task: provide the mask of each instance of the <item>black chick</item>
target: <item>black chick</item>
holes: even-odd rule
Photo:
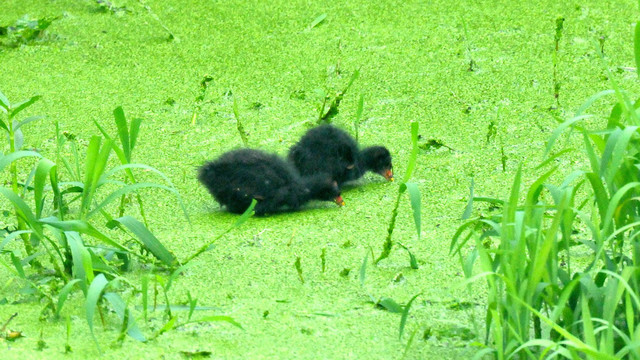
[[[306,176],[322,173],[329,173],[339,186],[345,182],[358,179],[367,171],[378,173],[393,182],[392,162],[390,152],[384,146],[376,146],[368,147],[360,151],[356,142],[347,132],[331,125],[320,125],[308,131],[290,150],[288,156],[289,161],[296,167],[301,175]]]
[[[278,156],[251,149],[241,149],[225,153],[216,160],[204,164],[199,170],[198,179],[209,191],[220,204],[226,206],[229,212],[242,214],[249,206],[253,198],[258,200],[254,209],[256,216],[281,211],[285,209],[295,210],[308,201],[313,199],[329,201],[333,200],[340,205],[344,205],[337,183],[331,179],[328,174],[317,174],[312,176],[300,177],[293,167]]]

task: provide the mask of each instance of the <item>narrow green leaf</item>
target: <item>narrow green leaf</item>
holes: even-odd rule
[[[177,263],[175,256],[164,247],[164,246],[142,223],[130,216],[125,216],[112,220],[123,225],[133,233],[134,233],[139,240],[144,244],[145,248],[151,252],[154,256],[168,266],[175,266]],[[112,222],[106,225],[112,229],[116,225]]]
[[[0,252],[2,252],[5,246],[10,242],[21,236],[22,234],[26,234],[33,233],[33,231],[31,230],[20,230],[18,231],[14,231],[8,234],[3,240],[0,244]]]
[[[376,305],[380,306],[390,312],[395,313],[401,313],[404,311],[403,307],[396,303],[393,299],[384,297]]]
[[[177,277],[179,276],[195,264],[193,263],[189,264],[186,264],[181,266],[173,271],[170,276],[165,286],[164,285],[165,292],[167,292],[168,293],[171,288],[172,284],[176,281]]]
[[[542,243],[533,256],[532,260],[533,264],[532,270],[529,276],[527,291],[530,297],[534,293],[536,287],[544,276],[548,274],[547,264],[547,260],[550,255],[552,247],[556,244],[558,231],[563,219],[563,213],[567,208],[571,202],[571,191],[567,190],[560,202],[556,207],[557,211],[553,218],[552,224],[548,229],[545,235]]]
[[[147,320],[148,306],[148,291],[149,275],[147,274],[142,275],[141,284],[142,301],[143,317],[146,323]]]
[[[195,320],[188,322],[190,323],[211,322],[219,322],[221,321],[226,322],[242,330],[244,330],[240,323],[236,322],[232,317],[227,316],[223,316],[217,315],[219,316],[209,316],[205,317]]]
[[[511,190],[507,205],[507,208],[505,212],[505,223],[510,224],[515,221],[515,214],[517,207],[518,202],[521,183],[522,165],[520,164],[516,173]]]
[[[19,129],[18,130],[14,130],[14,149],[17,151],[21,149],[24,143],[24,136],[23,132]]]
[[[43,201],[43,193],[45,184],[47,179],[55,170],[55,164],[51,161],[47,159],[43,158],[38,163],[36,170],[34,181],[34,197],[36,208],[36,218],[40,218],[42,213]]]
[[[60,291],[58,295],[58,304],[57,302],[55,317],[59,318],[62,308],[68,297],[68,296],[73,289],[74,285],[81,281],[79,280],[81,279],[73,279],[67,283]]]
[[[469,187],[470,191],[469,199],[466,206],[462,216],[460,220],[468,220],[470,217],[472,213],[473,208],[474,188],[474,180],[472,176],[471,181],[471,182]]]
[[[239,115],[238,104],[237,105],[236,97],[234,95],[233,102],[233,111],[236,121],[237,130],[245,147],[248,146],[248,139],[246,131],[245,131]]]
[[[579,115],[581,116],[576,116],[564,122],[558,127],[554,130],[551,136],[547,142],[547,145],[545,151],[544,157],[546,158],[558,138],[564,131],[566,129],[578,122],[590,118],[594,115]]]
[[[101,351],[96,337],[94,332],[93,319],[94,315],[103,291],[108,283],[107,279],[105,277],[103,273],[98,274],[90,285],[87,294],[85,304],[86,317],[90,330],[92,336],[97,347]]]
[[[548,157],[542,162],[537,166],[534,168],[537,170],[544,168],[545,166],[564,155],[568,153],[570,153],[576,151],[575,149],[571,148],[566,148]]]
[[[554,167],[542,175],[529,187],[529,191],[527,193],[526,204],[528,205],[535,206],[538,201],[541,192],[544,184],[547,180],[557,169],[557,167]]]
[[[298,255],[294,264],[295,267],[300,281],[304,284],[305,283],[305,279],[304,281],[301,265],[301,259]]]
[[[20,112],[26,108],[32,105],[33,103],[41,98],[41,96],[37,95],[38,96],[34,96],[27,100],[21,102],[17,104],[13,104],[9,112],[9,119],[11,119],[17,115]]]
[[[89,235],[119,250],[130,253],[130,250],[116,242],[96,229],[90,224],[82,220],[69,220],[61,221],[52,217],[41,219],[38,222],[66,231],[74,231]]]
[[[582,312],[582,320],[583,332],[586,344],[594,348],[598,347],[591,317],[591,313],[588,304],[588,296],[583,294],[580,300]]]
[[[340,97],[344,96],[353,84],[359,77],[360,73],[359,69],[355,70],[350,79],[347,85],[343,90],[340,96]]]
[[[35,231],[35,235],[39,238],[44,238],[42,227],[31,210],[29,206],[25,203],[23,199],[21,198],[11,190],[7,188],[0,187],[0,194],[4,195],[12,204],[27,223],[30,228]]]
[[[26,279],[26,276],[20,259],[16,256],[14,252],[10,252],[10,254],[11,260],[18,274],[22,279]]]
[[[13,162],[19,159],[27,157],[31,157],[42,158],[42,155],[34,151],[17,151],[1,157],[0,158],[0,171],[2,171],[5,167],[9,165]]]
[[[111,305],[114,310],[118,316],[123,322],[127,321],[126,327],[128,335],[134,339],[142,342],[146,342],[147,340],[138,327],[135,322],[135,319],[131,316],[125,316],[127,311],[127,307],[123,299],[117,293],[109,292],[102,295]]]
[[[119,106],[114,109],[113,113],[118,132],[118,134],[122,147],[125,157],[129,163],[131,160],[131,154],[130,141],[126,118],[123,110],[121,106]]]
[[[133,150],[137,142],[137,140],[139,133],[142,121],[143,120],[139,118],[135,118],[131,121],[130,126],[129,138],[130,144],[130,152],[133,152]]]
[[[613,179],[620,169],[620,168],[627,155],[627,147],[632,136],[637,133],[638,127],[636,126],[627,126],[622,132],[620,137],[618,137],[616,143],[614,144],[609,164],[607,163],[603,157],[601,172],[605,170],[605,178],[608,184],[612,184]]]
[[[309,26],[308,28],[309,30],[314,28],[321,23],[326,19],[327,15],[328,14],[324,13],[315,18]]]
[[[153,183],[134,183],[134,184],[123,186],[119,188],[111,193],[100,203],[92,208],[86,215],[87,219],[92,217],[98,213],[102,210],[109,204],[113,201],[119,199],[123,195],[133,192],[139,189],[146,188],[156,188],[165,190],[174,194],[179,195],[176,189],[171,187],[166,186]]]
[[[413,343],[416,333],[417,335],[418,330],[417,329],[412,332],[408,341],[406,345],[405,346],[401,360],[404,360],[406,357],[410,348]]]
[[[177,316],[172,316],[169,320],[157,333],[159,335],[165,332],[169,331],[174,328],[177,320]]]
[[[252,199],[250,206],[245,211],[238,219],[235,223],[219,235],[204,245],[197,251],[186,259],[183,263],[185,265],[193,259],[198,256],[202,253],[210,249],[215,242],[234,229],[241,225],[249,218],[254,215],[254,208],[257,203],[256,199]]]
[[[66,231],[65,233],[69,247],[70,247],[73,261],[72,268],[74,277],[82,281],[81,286],[86,295],[87,287],[94,279],[92,259],[90,254],[84,245],[82,239],[77,232],[71,231]]]
[[[70,315],[67,315],[65,319],[66,327],[66,336],[65,353],[69,353],[73,351],[72,350],[70,343],[71,333],[71,320]]]
[[[409,249],[408,247],[407,247],[403,244],[398,242],[397,244],[401,247],[406,250],[410,258],[410,267],[415,270],[419,269],[419,265],[418,265],[416,257],[413,254]]]
[[[416,183],[405,183],[404,185],[406,186],[408,191],[412,209],[413,211],[414,222],[417,233],[418,241],[422,240],[421,239],[421,199],[420,192]]]
[[[197,304],[197,298],[192,298],[190,291],[187,291],[189,307],[189,311],[187,319],[187,321],[190,321]]]
[[[591,167],[593,173],[600,174],[600,163],[591,143],[590,138],[586,131],[584,131],[583,136],[585,151],[589,159]]]
[[[232,227],[232,229],[238,227],[248,220],[248,219],[254,215],[254,210],[256,203],[257,205],[257,200],[253,199],[249,207],[245,211],[236,221]]]
[[[14,131],[16,131],[22,127],[23,126],[31,122],[39,120],[45,118],[44,116],[31,116],[21,121],[16,123],[14,126]]]
[[[402,183],[406,183],[411,177],[415,168],[417,159],[418,151],[418,140],[419,122],[411,122],[411,135],[412,149],[406,171]]]
[[[7,112],[11,106],[11,104],[7,97],[0,91],[0,106],[6,110]]]
[[[612,196],[608,205],[606,214],[603,222],[602,229],[605,234],[608,234],[614,224],[616,218],[613,213],[617,210],[621,200],[625,195],[629,191],[635,188],[640,188],[640,182],[632,182],[628,183],[621,188]]]
[[[148,165],[142,164],[128,163],[130,164],[125,164],[117,166],[110,170],[105,173],[103,177],[108,178],[117,173],[124,170],[125,171],[131,169],[141,169],[152,172],[158,175],[165,181],[169,184],[169,186],[174,188],[174,186],[170,179],[162,172],[153,167]],[[98,184],[107,183],[104,180]]]
[[[89,143],[86,153],[85,168],[85,174],[81,210],[83,214],[88,211],[91,204],[92,196],[95,190],[93,187],[95,173],[94,169],[96,165],[102,139],[98,136],[92,136]]]
[[[415,294],[411,299],[404,307],[401,318],[399,330],[399,341],[400,339],[401,341],[404,330],[408,316],[409,312],[411,306],[414,301],[420,294]]]
[[[583,104],[576,112],[575,116],[579,116],[591,106],[595,101],[599,100],[599,99],[612,94],[616,94],[614,90],[605,90],[597,93],[598,94],[593,95],[586,100]]]
[[[366,270],[368,259],[369,253],[367,252],[363,260],[362,264],[360,268],[359,274],[360,282],[361,287],[364,287],[366,274]]]

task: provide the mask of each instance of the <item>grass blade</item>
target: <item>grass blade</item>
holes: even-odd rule
[[[583,104],[576,112],[575,116],[579,116],[591,106],[595,101],[599,100],[599,99],[612,94],[616,94],[614,90],[604,90],[588,98]]]
[[[9,165],[15,161],[22,158],[31,156],[39,158],[42,158],[42,155],[34,151],[17,151],[1,157],[0,158],[0,171],[2,171],[5,167]]]
[[[474,191],[474,180],[472,176],[471,180],[470,187],[469,185],[470,193],[469,199],[468,201],[462,216],[461,215],[461,220],[468,220],[470,217],[472,213],[474,196],[473,197]]]
[[[404,245],[404,244],[398,242],[397,244],[401,247],[406,250],[409,255],[410,259],[410,267],[415,270],[419,269],[419,265],[418,265],[416,257],[413,254],[409,249],[409,248]]]
[[[94,332],[93,318],[100,299],[103,291],[108,283],[104,275],[100,272],[95,278],[89,287],[86,299],[85,306],[86,316],[92,337],[94,341],[100,352],[101,350],[98,342]]]
[[[28,225],[35,233],[39,238],[44,238],[42,227],[28,205],[24,202],[25,201],[21,198],[11,190],[6,188],[0,188],[0,194],[4,195],[12,204],[16,209],[20,216],[26,221]]]
[[[298,277],[302,284],[306,283],[305,282],[303,275],[301,264],[301,259],[298,255],[294,264],[295,267],[298,275]]]
[[[602,162],[601,174],[605,176],[606,181],[609,185],[613,183],[613,179],[618,171],[619,171],[623,161],[625,161],[626,156],[628,156],[627,152],[627,148],[632,136],[637,132],[638,128],[637,126],[627,126],[622,132],[619,137],[610,136],[610,140],[615,141],[611,155],[610,161],[608,163],[603,157]],[[607,142],[607,149],[609,146]]]
[[[419,122],[411,122],[411,135],[412,149],[407,167],[403,181],[406,183],[411,177],[416,165],[417,156],[418,152],[418,138]]]
[[[309,30],[314,28],[321,23],[326,19],[327,15],[328,14],[324,13],[315,18],[312,23],[308,26],[308,30]]]
[[[72,268],[73,266],[73,274],[75,278],[82,281],[81,286],[86,295],[87,287],[94,279],[92,259],[90,254],[84,245],[81,238],[77,232],[69,231],[64,233],[67,237],[68,244],[70,248],[73,261]]]
[[[149,274],[144,274],[141,280],[142,305],[143,313],[143,317],[146,323],[147,320],[148,306],[148,294]]]
[[[215,316],[211,316],[203,317],[203,318],[191,321],[189,323],[211,322],[226,322],[242,330],[244,330],[240,323],[236,322],[233,318],[228,316],[214,315]]]
[[[250,217],[254,215],[254,208],[257,202],[254,198],[250,205],[234,224],[215,238],[204,245],[197,251],[192,255],[186,259],[183,263],[185,265],[193,259],[201,254],[211,248],[211,245],[228,233],[234,229],[238,227],[248,220]]]
[[[74,286],[76,283],[80,282],[80,279],[73,279],[67,283],[60,291],[58,295],[58,302],[55,311],[55,318],[59,318],[62,308]]]
[[[126,118],[122,107],[118,106],[113,112],[114,117],[123,151],[126,159],[129,163],[131,160],[131,149],[130,144],[131,144],[128,130]]]
[[[402,313],[404,310],[402,306],[401,306],[394,300],[390,298],[382,298],[376,305],[390,312],[395,313]]]
[[[35,218],[40,218],[42,213],[43,203],[43,194],[45,183],[49,174],[51,174],[52,178],[55,179],[55,169],[56,165],[51,161],[43,158],[38,163],[36,170],[34,181],[34,196],[36,211]]]
[[[93,170],[95,168],[100,147],[101,143],[101,138],[97,136],[93,136],[90,140],[87,150],[86,154],[85,167],[85,174],[82,199],[81,212],[84,214],[88,209],[91,204],[91,198],[93,190],[92,184],[94,183],[94,179],[95,174]]]
[[[9,114],[9,119],[11,119],[17,115],[20,112],[26,108],[30,106],[35,102],[41,98],[41,96],[37,95],[36,95],[27,100],[24,101],[17,104],[12,105]]]
[[[141,124],[143,120],[139,118],[135,118],[131,121],[130,126],[130,130],[129,134],[130,142],[130,150],[132,151],[136,144],[140,129]]]
[[[7,97],[0,91],[0,106],[6,110],[7,112],[11,106],[11,104]]]
[[[40,219],[39,222],[64,231],[73,231],[89,235],[104,242],[104,243],[124,252],[131,253],[130,250],[116,242],[96,229],[90,224],[82,220],[69,220],[61,221],[53,217]]]
[[[126,326],[127,330],[127,334],[134,339],[142,342],[146,342],[147,340],[138,327],[135,322],[134,318],[131,316],[125,316],[127,311],[127,307],[123,299],[117,294],[112,292],[108,292],[102,296],[109,302],[119,318],[123,321],[123,326],[125,321],[127,322]]]
[[[26,279],[26,277],[23,266],[20,259],[16,256],[14,252],[10,252],[10,254],[11,260],[20,278],[25,279]]]
[[[106,225],[112,229],[116,226],[115,221],[123,225],[136,235],[136,236],[152,254],[166,265],[171,267],[177,265],[177,258],[169,251],[164,246],[142,223],[130,216],[125,216],[113,220],[113,221]]]
[[[564,122],[558,127],[553,131],[552,135],[549,139],[546,146],[544,157],[546,158],[558,138],[564,131],[566,129],[579,121],[593,117],[593,115],[579,115],[581,116],[576,116]]]
[[[246,132],[242,124],[240,119],[238,107],[235,95],[234,97],[233,102],[233,112],[236,120],[237,130],[240,136],[245,147],[249,146],[248,145],[248,137]]]
[[[367,252],[364,258],[361,266],[359,271],[359,275],[360,283],[361,287],[364,287],[366,272],[367,263],[368,259],[369,253]]]
[[[420,294],[415,294],[411,299],[405,306],[402,312],[401,320],[399,330],[399,341],[400,339],[401,341],[404,330],[408,316],[409,312],[411,306],[414,301]]]
[[[4,248],[10,241],[14,240],[23,234],[33,233],[33,231],[29,230],[17,230],[19,231],[14,231],[8,234],[3,240],[0,244],[0,252],[2,252]]]
[[[413,212],[414,222],[416,229],[419,242],[421,239],[421,199],[420,192],[416,183],[406,183],[402,184],[407,188]]]
[[[36,121],[45,118],[44,116],[33,116],[26,118],[26,119],[19,122],[14,125],[14,131],[15,131],[19,130],[22,126],[34,121]]]
[[[176,189],[171,187],[166,186],[153,183],[134,183],[134,184],[123,186],[114,191],[110,194],[101,202],[90,210],[85,217],[87,219],[92,217],[113,201],[119,199],[123,195],[129,193],[134,192],[139,189],[146,188],[157,188],[165,190],[175,194],[176,196],[180,196],[179,195]]]

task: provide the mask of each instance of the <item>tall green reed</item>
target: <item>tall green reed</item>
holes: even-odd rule
[[[0,171],[4,171],[10,182],[9,187],[0,187],[0,195],[12,205],[14,223],[5,233],[0,243],[0,264],[37,295],[44,305],[42,312],[44,316],[61,317],[66,301],[76,292],[80,292],[84,301],[85,315],[90,332],[99,348],[99,342],[94,333],[94,317],[96,312],[102,316],[106,305],[115,312],[121,323],[121,335],[126,334],[139,341],[147,340],[136,324],[134,314],[120,294],[126,289],[140,291],[138,286],[122,275],[130,269],[133,262],[144,263],[158,269],[174,270],[183,268],[179,260],[149,229],[140,189],[162,189],[175,196],[187,219],[187,214],[180,195],[166,175],[150,166],[133,162],[133,151],[138,140],[142,119],[127,120],[120,106],[113,113],[117,130],[117,136],[111,136],[98,122],[94,123],[103,136],[91,136],[83,155],[75,136],[56,127],[56,146],[55,163],[38,152],[21,150],[24,141],[23,126],[42,117],[33,116],[18,121],[18,115],[38,100],[37,96],[14,105],[0,92],[0,127],[7,133],[8,149],[0,158]],[[164,183],[138,182],[135,172],[141,170],[159,178]],[[245,216],[217,239],[239,225],[251,215],[251,207]],[[210,243],[184,261],[187,263],[210,247]],[[137,201],[137,207],[129,206],[132,195]],[[144,222],[136,219],[137,214],[131,210],[136,210]],[[235,323],[223,317],[220,321]],[[110,158],[114,152],[118,160]]]
[[[627,92],[622,90],[609,70],[605,57],[601,54],[613,89],[601,92],[587,99],[572,118],[562,122],[549,138],[546,148],[547,159],[537,169],[545,169],[528,188],[523,191],[521,167],[516,174],[507,200],[472,197],[470,203],[481,201],[501,205],[501,212],[493,216],[472,218],[459,227],[451,242],[451,252],[459,255],[468,284],[484,279],[487,289],[485,348],[476,357],[491,355],[495,358],[539,358],[553,356],[575,359],[589,358],[610,359],[621,358],[640,359],[640,315],[640,242],[638,238],[640,234],[640,162],[639,158],[640,136],[637,110],[640,99],[632,102]],[[566,146],[552,154],[558,139],[564,135],[578,137],[587,168],[572,170],[559,185],[550,183],[551,175],[558,175],[558,166],[550,166],[575,150]],[[585,112],[596,102],[614,94],[614,104],[609,114],[601,117],[606,121],[603,127],[593,129],[585,120],[598,118]],[[588,261],[574,259],[572,249],[577,246],[591,254]],[[635,45],[638,50],[640,37],[636,31]],[[640,61],[640,53],[636,50],[636,61]]]
[[[381,253],[375,260],[376,264],[390,256],[394,243],[392,239],[392,235],[395,228],[399,205],[403,194],[408,191],[413,213],[414,222],[418,238],[420,241],[421,231],[421,201],[419,189],[417,183],[408,182],[411,178],[417,162],[418,146],[418,136],[419,124],[416,122],[411,122],[411,135],[412,149],[406,171],[402,181],[400,182],[395,204],[392,210],[391,217],[386,236]],[[412,267],[417,269],[417,263],[413,255],[409,252]],[[408,251],[405,246],[401,245],[400,246]]]

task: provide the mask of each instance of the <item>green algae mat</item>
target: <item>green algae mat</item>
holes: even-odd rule
[[[560,120],[572,115],[589,96],[610,87],[605,65],[625,88],[638,90],[632,39],[638,8],[633,1],[418,1],[342,2],[276,1],[42,1],[4,0],[0,6],[0,91],[14,103],[40,95],[19,117],[45,116],[22,127],[22,148],[56,161],[57,132],[74,141],[80,154],[88,152],[95,135],[118,133],[113,110],[121,106],[129,122],[142,118],[131,162],[147,164],[167,176],[165,180],[148,168],[135,168],[138,178],[163,183],[181,195],[158,188],[141,188],[139,193],[148,229],[176,259],[187,259],[204,247],[208,249],[177,270],[133,261],[116,287],[126,307],[125,326],[113,302],[102,299],[89,323],[82,290],[71,291],[58,317],[53,315],[31,284],[59,293],[51,276],[21,277],[14,274],[14,259],[27,256],[15,240],[2,245],[0,276],[0,358],[130,358],[461,359],[474,357],[485,341],[483,286],[467,288],[459,257],[449,255],[449,245],[467,205],[471,180],[476,196],[504,197],[519,164],[530,171],[542,160],[546,141]],[[391,237],[395,243],[388,258],[374,264],[387,238],[400,184],[371,174],[343,188],[344,207],[313,201],[297,212],[250,218],[227,233],[239,217],[222,210],[196,179],[198,167],[228,150],[249,146],[284,156],[306,130],[325,120],[355,135],[362,146],[384,144],[392,153],[396,178],[403,180],[412,156],[412,123],[418,130],[416,163],[409,180],[419,192],[420,234],[416,233],[414,207],[407,192],[401,195]],[[126,213],[142,222],[138,199],[134,195],[125,200]],[[4,201],[2,228],[15,230],[10,204]],[[5,168],[2,181],[9,189],[12,181]],[[23,270],[30,274],[32,263],[22,260]],[[109,232],[105,219],[98,230]],[[2,142],[5,155],[11,150],[7,142]],[[119,165],[114,154],[109,162]]]

